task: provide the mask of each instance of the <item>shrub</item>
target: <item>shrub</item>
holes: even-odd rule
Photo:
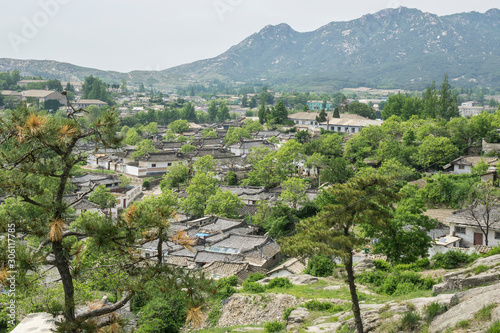
[[[437,316],[447,311],[447,306],[444,304],[440,304],[437,302],[432,302],[424,307],[425,321],[430,322]]]
[[[484,332],[487,333],[500,333],[500,321],[496,321]]]
[[[488,271],[489,267],[485,265],[481,265],[477,266],[474,270],[474,274],[476,274],[476,275],[486,271]]]
[[[217,325],[220,318],[222,314],[220,301],[218,302],[212,306],[210,312],[208,313],[206,322],[208,323],[210,327],[214,327]]]
[[[334,304],[327,302],[323,302],[315,300],[311,300],[304,304],[304,307],[311,311],[326,311],[334,313],[347,310],[349,308],[349,304],[347,303],[338,304]]]
[[[256,293],[261,293],[265,291],[265,287],[262,285],[256,282],[253,282],[246,280],[243,283],[243,289],[245,292]]]
[[[277,321],[270,321],[272,322],[267,322],[264,326],[265,332],[268,333],[280,332],[285,330],[285,323]]]
[[[237,286],[238,282],[238,277],[233,275],[233,276],[228,277],[217,280],[217,287],[221,287],[226,285],[231,286]]]
[[[151,180],[146,179],[144,181],[143,179],[142,187],[145,189],[149,189],[151,184],[150,181]]]
[[[411,270],[412,271],[420,271],[430,266],[430,262],[428,258],[422,258],[424,259],[420,259],[413,263],[409,264],[399,264],[394,266],[395,271],[396,270],[407,271]]]
[[[259,273],[255,273],[249,274],[248,278],[244,281],[254,282],[260,280],[267,277],[262,273],[258,272]]]
[[[283,320],[287,321],[291,313],[295,308],[296,307],[287,307],[289,308],[285,308],[282,318],[283,318]]]
[[[463,265],[471,262],[478,258],[478,255],[469,255],[465,253],[458,251],[449,251],[443,254],[439,252],[430,259],[435,260],[433,268],[439,268],[452,269],[460,267]]]
[[[498,245],[496,246],[491,248],[489,252],[483,255],[485,257],[487,257],[495,255],[500,254],[500,245]]]
[[[419,323],[422,318],[420,316],[417,312],[410,311],[405,313],[401,319],[400,326],[399,324],[399,329],[407,331],[412,331],[418,328],[420,323]]]
[[[469,320],[464,320],[460,321],[457,325],[459,328],[467,328],[471,325],[470,324]]]
[[[427,290],[432,289],[432,287],[436,282],[431,278],[422,278],[421,274],[411,271],[400,271],[386,272],[376,270],[378,271],[364,272],[357,277],[358,281],[363,284],[371,284],[378,287],[377,292],[389,295],[402,295],[419,290]]]
[[[187,313],[184,296],[180,294],[176,294],[169,297],[154,298],[145,305],[141,310],[141,316],[138,322],[139,329],[135,332],[142,333],[171,332],[180,332],[180,328],[184,326]]]
[[[373,262],[377,270],[388,272],[392,270],[392,266],[386,261],[385,260],[381,260],[377,259],[378,260],[374,260]]]
[[[332,276],[335,265],[328,256],[320,255],[311,257],[309,261],[306,269],[304,272],[313,276],[320,277]]]
[[[293,285],[288,278],[284,277],[276,277],[269,281],[269,283],[267,286],[267,288],[271,289],[272,288],[289,288],[293,286]]]

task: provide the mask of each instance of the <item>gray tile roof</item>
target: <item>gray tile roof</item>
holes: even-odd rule
[[[475,216],[479,217],[477,220],[473,218],[472,212],[468,208],[456,211],[448,217],[447,222],[462,225],[470,226],[475,227],[479,227],[478,222],[482,227],[486,226],[484,220],[486,217],[483,217],[484,211],[484,206],[477,206],[473,211]],[[489,214],[490,226],[490,230],[500,230],[500,206],[494,206]]]

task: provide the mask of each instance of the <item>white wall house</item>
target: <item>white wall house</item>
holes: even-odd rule
[[[136,162],[122,163],[118,165],[118,171],[135,176],[140,177],[155,175],[165,174],[170,167],[180,163],[187,164],[188,160],[182,153],[176,152],[169,152],[165,153],[149,153],[144,156],[137,158]]]
[[[448,164],[444,166],[444,169],[449,169],[447,168],[453,167],[453,174],[471,174],[472,168],[476,166],[482,161],[488,164],[489,167],[495,167],[498,162],[498,157],[470,156],[462,156],[452,161]]]
[[[480,206],[474,209],[474,215],[478,217],[478,219],[473,218],[471,211],[468,208],[457,211],[448,219],[451,235],[462,238],[461,245],[466,247],[486,245],[486,237],[488,240],[488,246],[496,246],[500,244],[500,206],[493,208],[489,215],[490,224],[487,238],[481,229],[480,224],[485,232],[484,212],[484,208]]]
[[[332,112],[327,112],[327,120],[324,122],[317,122],[316,117],[320,114],[316,112],[301,112],[292,114],[287,117],[297,125],[302,126],[307,126],[312,129],[317,128],[324,128],[322,129],[338,132],[357,133],[367,126],[373,125],[378,126],[382,125],[382,120],[373,120],[354,114],[340,114],[340,118],[334,118]]]

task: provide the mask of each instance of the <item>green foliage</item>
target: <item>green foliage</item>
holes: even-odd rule
[[[206,155],[199,158],[193,163],[193,167],[196,172],[202,172],[206,173],[211,172],[215,172],[215,161],[211,155]]]
[[[267,333],[274,333],[283,332],[285,329],[286,328],[286,324],[282,322],[276,321],[269,321],[271,322],[266,322],[264,326],[264,332]]]
[[[320,301],[316,300],[310,300],[304,304],[304,307],[311,311],[327,311],[332,313],[336,313],[342,311],[346,311],[351,306],[347,303],[333,304],[334,303]]]
[[[226,145],[230,145],[237,142],[245,138],[250,139],[253,137],[250,134],[249,130],[243,127],[240,128],[236,127],[230,127],[227,132],[225,138],[224,136],[224,141]]]
[[[228,171],[228,172],[225,177],[225,178],[227,185],[232,186],[237,185],[238,183],[238,179],[236,173],[233,171]]]
[[[485,333],[500,333],[500,321],[497,320],[489,326]]]
[[[489,267],[485,265],[478,265],[474,270],[474,274],[476,274],[476,275],[489,270]]]
[[[142,186],[143,188],[148,190],[150,188],[151,184],[150,179],[144,179],[142,183]]]
[[[266,288],[261,284],[260,284],[257,282],[253,282],[246,280],[244,281],[242,285],[243,289],[244,292],[253,293],[260,293],[264,292]]]
[[[458,268],[473,261],[479,257],[477,254],[473,254],[469,255],[465,253],[458,251],[448,251],[444,254],[440,253],[435,254],[430,260],[434,260],[433,268],[440,268],[451,269]]]
[[[493,309],[497,307],[498,304],[496,303],[492,303],[491,305],[485,306],[475,313],[474,316],[475,319],[481,321],[487,321],[491,320],[491,314]]]
[[[141,310],[141,316],[138,322],[137,333],[155,333],[159,332],[170,333],[180,332],[180,328],[184,325],[187,313],[185,302],[185,295],[179,294],[175,294],[173,295],[163,295],[160,297],[155,298],[148,302]]]
[[[289,288],[293,286],[289,279],[285,277],[277,277],[270,280],[267,286],[268,289],[277,288]]]
[[[163,191],[174,188],[174,187],[178,187],[183,183],[189,179],[190,170],[188,166],[187,166],[182,163],[179,163],[169,168],[167,173],[162,176],[162,181],[160,182],[160,186]]]
[[[124,143],[128,145],[137,145],[142,139],[135,128],[130,128],[127,132],[124,141]]]
[[[313,276],[320,277],[327,277],[332,275],[335,265],[329,257],[322,255],[318,255],[310,258],[307,266],[304,272],[305,274],[309,274]]]
[[[452,208],[461,208],[466,200],[474,191],[474,187],[479,181],[480,178],[465,174],[461,175],[453,175],[437,174],[427,178],[427,183],[422,190],[418,191],[417,195],[421,196],[426,204],[432,207],[438,207],[442,206]]]
[[[116,202],[116,197],[111,194],[109,189],[107,189],[105,185],[99,185],[90,195],[88,200],[98,205],[101,209],[110,208],[114,206]]]
[[[159,152],[153,144],[152,141],[148,139],[143,139],[145,140],[140,141],[139,146],[136,150],[132,155],[132,157],[138,157],[143,156],[147,153],[154,153]]]
[[[412,311],[409,311],[404,314],[399,324],[399,329],[406,331],[412,331],[416,330],[419,326],[422,319],[420,315],[416,312]]]
[[[377,270],[383,271],[385,272],[389,272],[392,270],[392,266],[387,261],[379,259],[375,259],[373,262],[373,263]]]
[[[432,322],[435,317],[447,311],[448,308],[446,304],[441,304],[438,302],[432,302],[424,307],[423,311],[424,313],[424,317],[427,322]]]
[[[91,75],[91,76],[85,78],[82,88],[83,94],[82,99],[95,99],[103,101],[109,104],[113,103],[112,102],[111,98],[107,90],[106,84],[100,79]]]
[[[496,246],[491,248],[487,253],[482,256],[486,257],[492,256],[495,255],[500,254],[500,245],[498,245]]]
[[[179,119],[174,121],[168,125],[168,128],[174,132],[180,134],[189,130],[189,124],[187,120],[183,120]]]
[[[207,316],[206,322],[208,323],[210,327],[214,327],[217,326],[219,320],[222,314],[222,306],[220,302],[217,302],[211,306],[211,309]]]
[[[291,177],[282,182],[280,186],[283,189],[280,195],[280,199],[287,204],[296,209],[297,204],[304,204],[308,199],[306,193],[307,186],[303,178]]]
[[[295,310],[296,307],[289,307],[285,308],[282,318],[285,321],[287,321],[292,311]]]
[[[394,266],[395,271],[396,270],[405,271],[420,271],[424,269],[429,267],[430,263],[429,259],[425,257],[425,258],[420,259],[415,262],[408,264],[399,264]]]
[[[248,278],[244,281],[255,282],[262,279],[266,278],[266,275],[262,273],[258,272],[257,273],[253,273],[249,274]]]
[[[197,148],[193,145],[187,144],[185,144],[181,147],[180,151],[185,154],[188,153],[192,152]]]
[[[181,200],[181,208],[188,214],[194,217],[202,217],[207,207],[207,201],[211,196],[216,194],[218,189],[213,173],[196,172],[198,173],[192,178],[190,185],[186,189],[188,196]]]
[[[410,271],[392,271],[386,272],[379,270],[364,272],[358,275],[358,282],[365,284],[371,284],[377,287],[377,292],[383,294],[395,296],[404,295],[419,290],[430,290],[436,282],[431,278],[424,278],[418,273]]]
[[[228,190],[222,191],[219,189],[216,193],[208,198],[206,202],[206,207],[204,213],[206,215],[214,215],[222,217],[231,218],[238,218],[240,214],[239,214],[238,210],[245,206],[244,204],[238,196],[234,193]]]
[[[279,202],[274,206],[269,206],[269,202],[263,201],[258,203],[258,211],[252,218],[252,223],[262,228],[264,232],[268,233],[269,236],[275,238],[280,238],[291,233],[293,230],[294,226],[299,220],[298,216],[300,212],[299,212],[294,209],[284,205]]]

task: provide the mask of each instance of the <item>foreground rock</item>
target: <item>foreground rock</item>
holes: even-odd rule
[[[238,294],[234,294],[224,302],[222,309],[222,314],[218,323],[219,327],[241,326],[248,325],[258,325],[263,324],[269,321],[282,321],[282,317],[285,309],[296,306],[302,302],[293,296],[285,294],[274,294],[270,293],[261,295]]]
[[[309,311],[305,308],[299,307],[295,309],[290,313],[290,314],[287,321],[287,332],[292,332],[298,329],[302,324],[310,315]]]
[[[500,255],[493,255],[495,256],[477,259],[470,267],[449,273],[443,276],[443,283],[439,284],[433,286],[433,293],[441,293],[453,290],[460,290],[482,286],[486,284],[494,283],[500,280]],[[480,266],[486,269],[484,272],[478,271],[478,266]]]
[[[432,323],[430,327],[430,332],[444,332],[447,328],[456,326],[459,322],[472,319],[474,318],[474,314],[482,308],[492,304],[500,302],[500,284],[494,284],[494,285],[473,289],[458,293],[452,297],[451,305],[455,304],[457,305],[451,307],[448,311],[437,317]],[[498,308],[497,310],[493,313],[499,313]]]

